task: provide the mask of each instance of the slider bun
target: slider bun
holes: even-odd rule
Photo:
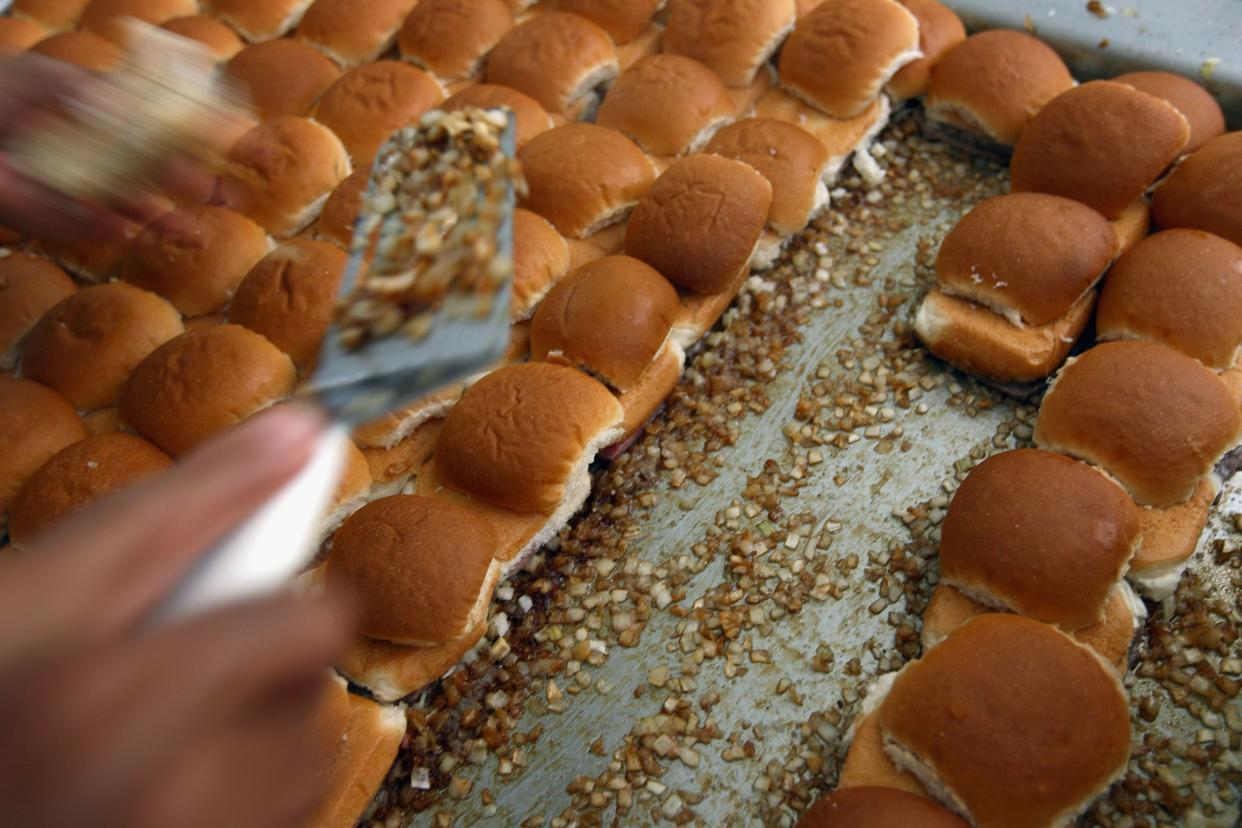
[[[528,210],[516,208],[513,214],[513,273],[512,298],[513,318],[517,321],[528,320],[550,289],[568,272],[570,265],[570,252],[567,242],[546,219]]]
[[[514,114],[516,132],[515,136],[516,146],[519,150],[534,137],[550,129],[553,125],[550,117],[540,104],[529,96],[508,87],[489,84],[474,84],[452,95],[439,107],[446,111],[454,111],[466,108],[492,109],[497,108],[507,109]]]
[[[312,0],[203,0],[206,9],[231,26],[249,42],[258,42],[280,37],[296,26]]]
[[[1208,231],[1242,246],[1242,199],[1237,198],[1242,189],[1242,132],[1231,132],[1210,141],[1182,162],[1156,190],[1152,206],[1154,222],[1161,228],[1187,227]]]
[[[260,335],[238,325],[224,324],[187,332],[161,346],[138,365],[121,393],[120,406],[121,418],[142,435],[175,457],[183,454],[196,445],[293,392],[296,375],[291,359]]]
[[[311,119],[288,116],[266,121],[243,135],[229,152],[230,172],[220,182],[218,198],[223,204],[251,218],[275,237],[286,238],[304,229],[314,221],[328,196],[351,172],[350,158],[343,144],[331,130]]]
[[[534,360],[559,362],[582,370],[615,389],[624,391],[638,382],[666,341],[678,312],[679,302],[677,292],[662,275],[639,260],[624,256],[608,256],[582,265],[553,287],[534,315],[531,326],[531,355]]]
[[[1223,370],[1236,364],[1242,344],[1242,247],[1201,230],[1171,229],[1146,237],[1112,267],[1101,293],[1097,317],[1097,335],[1102,339],[1150,339],[1194,357],[1212,369]]]
[[[709,67],[729,88],[749,87],[759,71],[794,27],[796,11],[794,0],[670,0],[663,45],[664,51],[690,57]]]
[[[623,72],[609,90],[599,109],[596,120],[599,125],[616,129],[631,137],[646,151],[657,156],[672,156],[698,151],[718,128],[734,118],[735,108],[728,90],[710,69],[692,59],[672,54],[657,54],[645,58]]]
[[[801,231],[816,211],[827,204],[827,191],[822,179],[829,162],[827,148],[801,127],[778,120],[763,118],[748,118],[721,129],[707,145],[705,152],[731,158],[748,164],[765,177],[772,187],[772,201],[766,223],[779,235],[786,236]]]
[[[968,212],[942,242],[936,261],[937,284],[944,293],[977,302],[1010,320],[1014,324],[1045,325],[1063,316],[1099,279],[1118,252],[1117,236],[1107,220],[1089,207],[1066,198],[1038,193],[1016,193],[988,199]]]
[[[372,700],[345,691],[345,682],[337,680],[334,692],[339,694],[336,701],[327,703],[316,728],[321,735],[330,737],[332,748],[330,764],[317,783],[317,790],[323,793],[321,802],[304,824],[309,828],[344,828],[353,824],[376,795],[395,762],[407,728],[406,714],[402,707],[379,704]],[[346,712],[339,712],[342,705]]]
[[[122,54],[121,50],[116,44],[102,36],[90,31],[79,30],[65,32],[47,37],[31,47],[30,51],[73,64],[81,68],[100,73],[109,73],[119,64]]]
[[[1001,145],[1013,147],[1033,117],[1050,101],[1073,87],[1074,81],[1063,61],[1051,48],[1036,38],[1020,32],[998,29],[976,33],[949,49],[931,69],[925,105],[928,118],[983,135]]]
[[[901,767],[914,770],[922,782],[941,799],[953,803],[976,826],[1052,826],[1068,821],[1123,773],[1130,755],[1130,719],[1126,695],[1116,675],[1096,654],[1050,626],[1025,617],[989,613],[968,621],[899,673],[878,712],[888,755]]]
[[[356,166],[367,166],[381,145],[398,129],[413,123],[443,100],[443,91],[434,78],[422,70],[398,61],[384,60],[364,65],[347,72],[324,93],[315,111],[315,118],[338,134]]]
[[[799,820],[795,828],[968,828],[968,824],[951,812],[925,797],[886,787],[852,787],[839,789],[828,796],[817,800]]]
[[[76,286],[66,273],[52,262],[23,253],[14,253],[0,260],[0,370],[11,370],[15,364],[20,342],[48,310],[77,290]]]
[[[503,0],[421,0],[406,19],[398,36],[398,46],[402,56],[442,79],[461,80],[476,76],[486,55],[514,27],[513,13]]]
[[[254,264],[268,252],[271,244],[262,227],[239,213],[221,207],[207,206],[191,206],[167,213],[144,228],[128,246],[120,270],[121,279],[167,298],[185,316],[196,316],[209,313],[226,305],[240,281]]]
[[[1190,497],[1201,477],[1209,473],[1220,456],[1236,445],[1242,432],[1239,407],[1221,378],[1192,358],[1156,343],[1130,341],[1100,344],[1064,366],[1043,400],[1035,428],[1035,442],[1041,447],[1080,458],[1100,466],[1123,484],[1140,504],[1167,507]]]
[[[351,246],[354,228],[362,208],[362,200],[369,182],[370,168],[363,166],[355,168],[353,172],[337,186],[325,201],[315,227],[315,235],[318,239],[331,242],[346,250]]]
[[[119,398],[121,390],[134,368],[157,347],[183,332],[182,318],[173,306],[157,295],[123,282],[114,282],[85,288],[69,297],[50,310],[28,335],[22,355],[22,374],[54,388],[79,409],[87,411],[114,405]]]
[[[744,163],[713,155],[695,155],[675,162],[659,178],[635,208],[626,231],[625,253],[648,263],[676,285],[705,295],[724,292],[747,266],[766,223],[772,199],[772,187],[762,175]]]
[[[1140,536],[1140,510],[1120,487],[1091,467],[1061,455],[1034,448],[999,453],[975,467],[957,489],[944,519],[940,549],[941,580],[986,605],[1020,613],[1071,632],[1101,621],[1111,591],[1134,553]]]
[[[1200,85],[1189,79],[1172,73],[1156,71],[1143,71],[1124,74],[1111,79],[1114,81],[1125,84],[1148,94],[1164,99],[1182,113],[1190,125],[1190,138],[1183,151],[1189,153],[1197,149],[1208,141],[1224,133],[1226,126],[1221,107],[1210,93]]]
[[[39,24],[27,19],[12,17],[1,17],[0,22],[0,56],[15,55],[25,51],[36,44],[47,36],[47,31]]]
[[[40,241],[39,248],[65,270],[84,281],[101,282],[113,277],[117,272],[130,245],[143,229],[141,224],[118,217],[106,226],[98,227],[96,234],[84,235],[58,242]],[[172,210],[171,201],[167,209]]]
[[[88,436],[85,426],[74,409],[60,394],[34,381],[0,375],[0,516],[7,512],[19,488],[32,474],[61,449]]]
[[[547,218],[564,235],[581,239],[622,220],[651,186],[655,177],[654,167],[636,144],[618,131],[591,124],[572,123],[549,130],[533,139],[517,154],[529,189],[521,205]]]
[[[1093,81],[1066,91],[1045,105],[1026,127],[1018,141],[1011,163],[1012,191],[1044,192],[1071,198],[1091,206],[1110,220],[1115,218],[1150,186],[1179,154],[1190,136],[1187,121],[1173,106],[1160,99],[1122,84],[1106,81]]]
[[[220,61],[227,61],[243,49],[243,42],[232,29],[212,16],[204,14],[197,14],[172,19],[164,23],[161,28],[178,35],[198,42],[207,47],[208,51]]]
[[[375,60],[393,44],[403,21],[420,0],[368,0],[363,5],[354,0],[315,0],[302,16],[296,31],[297,37],[319,48],[339,64],[349,67]]]
[[[935,355],[966,371],[1000,383],[1027,383],[1047,377],[1062,363],[1089,322],[1095,302],[1095,292],[1088,291],[1062,317],[1046,325],[1017,327],[1003,317],[976,303],[948,295],[934,287],[925,297],[916,314],[915,329],[918,336]]]
[[[859,115],[873,102],[896,71],[920,56],[918,22],[911,12],[895,0],[831,0],[816,8],[800,20],[781,52],[779,66],[782,85],[793,94],[835,118],[847,119]]]
[[[556,7],[561,11],[577,14],[590,20],[605,30],[618,45],[628,44],[638,38],[649,26],[653,17],[664,4],[664,0],[557,0]]]
[[[61,31],[74,28],[90,0],[14,0],[11,6],[11,14],[14,18],[30,20],[39,24],[45,29],[51,31]]]
[[[229,308],[229,321],[261,334],[288,355],[299,370],[306,370],[315,363],[324,336],[334,317],[338,292],[347,262],[347,255],[340,248],[329,243],[298,238],[283,243],[257,263],[241,282]]]
[[[919,25],[919,50],[924,56],[905,65],[894,74],[885,88],[888,95],[898,101],[923,96],[928,90],[932,67],[950,50],[966,38],[965,28],[957,14],[938,0],[901,0],[902,4],[916,17]]]
[[[80,27],[123,44],[124,32],[120,25],[119,17],[132,17],[149,24],[157,26],[175,18],[196,15],[199,11],[197,0],[91,0],[82,13],[79,23]]]
[[[240,83],[247,92],[257,117],[266,120],[282,116],[301,116],[309,112],[319,98],[341,75],[339,68],[330,59],[308,44],[287,37],[250,45],[238,53],[227,63],[226,72]]]
[[[432,646],[460,638],[485,617],[488,597],[481,599],[496,547],[496,536],[490,525],[469,507],[446,501],[411,495],[393,495],[369,503],[347,518],[332,538],[330,556],[325,567],[329,589],[344,589],[359,599],[358,631],[368,637],[416,646]]]
[[[498,369],[469,387],[445,419],[435,448],[435,473],[446,485],[490,504],[520,512],[551,512],[561,503],[575,474],[585,467],[598,448],[616,438],[624,413],[618,401],[601,383],[574,369],[546,363],[525,363]]]
[[[51,526],[108,495],[137,483],[171,467],[173,460],[158,448],[142,438],[119,432],[89,436],[62,449],[29,478],[16,495],[9,516],[9,534],[14,543],[26,543]]]
[[[484,76],[487,83],[513,87],[533,98],[551,114],[569,114],[589,104],[595,89],[617,77],[618,65],[614,44],[605,31],[584,17],[560,12],[545,12],[535,16],[510,31],[493,50],[488,58]]]

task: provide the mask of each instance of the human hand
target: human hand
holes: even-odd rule
[[[23,131],[63,110],[66,101],[89,97],[92,84],[101,83],[100,77],[82,68],[38,54],[28,53],[16,57],[0,59],[0,224],[54,242],[80,241],[83,237],[114,238],[120,235],[126,222],[146,223],[169,209],[169,202],[159,193],[138,188],[119,194],[107,203],[76,200],[49,189],[21,174],[5,155],[3,147]],[[156,178],[160,188],[189,203],[205,202],[215,188],[215,177],[184,159],[175,159]]]
[[[167,473],[87,508],[15,554],[0,559],[0,807],[0,824],[74,826],[296,826],[318,803],[316,776],[328,758],[313,719],[326,689],[326,667],[344,644],[347,635],[338,613],[285,596],[252,601],[154,630],[144,623],[200,557],[302,466],[321,427],[315,416],[290,406],[272,411],[223,435]]]

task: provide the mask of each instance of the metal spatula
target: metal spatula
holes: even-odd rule
[[[315,531],[337,484],[349,427],[371,420],[499,361],[508,344],[512,261],[512,213],[516,188],[513,116],[497,110],[465,110],[460,113],[433,113],[393,136],[377,154],[341,290],[343,312],[327,334],[316,370],[304,391],[329,413],[336,425],[322,437],[310,461],[299,474],[202,560],[156,617],[157,621],[169,620],[280,587],[312,560]],[[496,163],[441,182],[447,208],[437,206],[428,171],[478,135],[445,135],[447,117],[455,124],[489,125],[498,141]],[[422,216],[402,202],[420,202]]]

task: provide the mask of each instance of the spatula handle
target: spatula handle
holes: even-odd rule
[[[314,556],[316,531],[326,512],[339,481],[345,456],[346,429],[335,425],[320,436],[309,460],[299,472],[214,548],[202,558],[176,591],[152,618],[152,623],[161,624],[277,589],[290,581]]]

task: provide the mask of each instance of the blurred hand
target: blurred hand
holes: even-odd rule
[[[0,825],[179,827],[298,826],[318,803],[316,776],[327,760],[312,720],[326,688],[326,667],[344,645],[346,634],[338,614],[285,595],[249,602],[154,630],[144,623],[201,555],[301,467],[321,426],[314,414],[288,407],[269,412],[213,441],[167,473],[88,508],[0,564]]]
[[[107,204],[78,201],[52,191],[21,175],[6,159],[3,148],[9,140],[41,119],[47,118],[63,108],[65,101],[85,95],[92,84],[100,83],[100,78],[85,69],[35,53],[28,53],[12,58],[0,58],[0,224],[46,240],[59,242],[80,241],[83,236],[115,237],[126,221],[146,223],[169,209],[168,201],[157,194],[139,189],[119,194]],[[183,160],[177,160],[161,173],[158,184],[185,201],[204,202],[215,187],[215,177]]]

